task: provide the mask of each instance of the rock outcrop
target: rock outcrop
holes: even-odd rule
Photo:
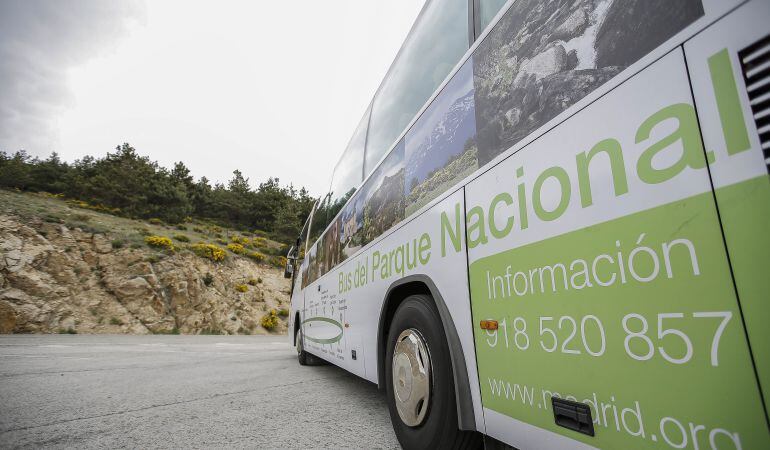
[[[108,235],[90,233],[77,228],[71,229],[62,224],[39,221],[23,221],[12,215],[0,215],[0,333],[70,332],[85,333],[181,333],[186,334],[209,333],[238,334],[269,333],[260,324],[261,317],[273,310],[287,309],[289,284],[277,269],[259,265],[241,257],[230,257],[226,262],[215,263],[184,251],[165,256],[147,248],[114,248]],[[280,320],[273,332],[285,332],[285,320]],[[239,292],[236,285],[247,285],[247,292]]]

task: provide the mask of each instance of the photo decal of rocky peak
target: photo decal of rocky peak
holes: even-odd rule
[[[473,54],[476,121],[478,125],[478,165],[484,165],[569,107],[590,93],[703,15],[704,11],[701,0],[517,0],[509,9]]]

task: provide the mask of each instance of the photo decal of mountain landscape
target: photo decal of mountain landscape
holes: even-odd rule
[[[359,190],[354,198],[344,208],[340,217],[341,223],[339,230],[340,249],[341,253],[339,261],[343,261],[355,254],[363,245],[363,223],[364,199],[363,190]]]
[[[473,63],[471,57],[459,70],[410,129],[405,138],[405,213],[407,217],[473,172],[479,167],[475,140],[476,134],[476,125],[473,82]]]
[[[481,125],[478,131],[478,163],[482,166],[615,76],[705,14],[701,0],[519,0],[514,3],[479,46],[473,54],[476,122]]]
[[[362,245],[369,243],[405,218],[404,175],[404,140],[402,139],[375,170],[359,193],[364,198],[363,221],[363,236]]]

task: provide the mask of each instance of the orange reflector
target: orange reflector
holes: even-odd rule
[[[481,329],[490,330],[497,330],[498,328],[498,322],[495,320],[482,320],[481,319],[480,324]]]

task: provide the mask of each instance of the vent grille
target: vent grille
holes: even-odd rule
[[[753,115],[759,135],[759,138],[763,152],[768,173],[770,173],[770,34],[738,52]]]

